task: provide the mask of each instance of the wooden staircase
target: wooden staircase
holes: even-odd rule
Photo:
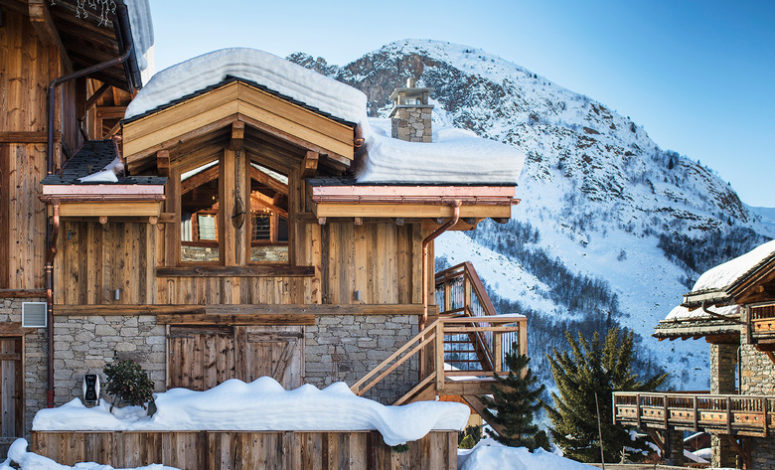
[[[436,273],[435,279],[435,300],[440,309],[439,316],[419,333],[354,384],[351,388],[357,395],[361,396],[409,361],[416,358],[419,363],[419,375],[417,384],[392,404],[399,405],[421,400],[460,398],[482,416],[484,407],[481,397],[492,393],[492,388],[495,383],[494,374],[507,375],[503,359],[516,346],[520,354],[527,354],[527,339],[526,318],[521,315],[498,315],[470,261]]]

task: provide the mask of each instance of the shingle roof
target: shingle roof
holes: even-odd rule
[[[118,176],[117,183],[93,182],[82,182],[78,179],[102,170],[106,166],[112,162],[117,156],[115,144],[110,140],[87,141],[78,152],[72,158],[67,161],[60,174],[48,175],[40,183],[44,185],[81,185],[104,184],[135,185],[165,185],[167,177],[147,176]]]

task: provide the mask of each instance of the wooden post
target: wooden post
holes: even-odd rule
[[[663,401],[664,419],[664,427],[666,432],[666,436],[669,428],[669,415],[668,402],[668,398],[666,394],[665,393],[662,397]],[[666,437],[666,441],[667,441],[667,437]]]
[[[224,151],[223,159],[220,164],[219,204],[220,206],[219,235],[220,257],[226,266],[231,266],[236,265],[236,255],[235,251],[236,243],[236,231],[231,221],[235,200],[233,192],[235,180],[235,160],[234,151],[227,147]]]
[[[765,398],[763,398],[763,408],[762,408],[764,420],[764,426],[763,433],[765,437],[768,435],[769,421],[769,399]]]
[[[494,369],[496,372],[500,372],[503,370],[502,361],[502,333],[498,332],[493,332],[494,364]]]
[[[445,379],[444,368],[444,323],[443,319],[439,318],[435,331],[435,350],[435,364],[436,386],[436,390],[437,394],[441,394],[443,389]]]
[[[640,393],[636,393],[636,415],[637,425],[639,429],[640,429],[642,425],[641,420],[641,398]]]
[[[694,396],[693,399],[694,419],[694,431],[697,432],[698,430],[698,401],[697,396]]]
[[[732,435],[732,414],[731,397],[727,396],[726,400],[727,416],[726,415],[727,421],[727,431],[730,436]]]

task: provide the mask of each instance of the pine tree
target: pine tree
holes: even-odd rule
[[[562,449],[567,457],[584,462],[596,462],[600,460],[600,447],[595,399],[596,394],[600,410],[600,419],[606,462],[616,462],[622,447],[649,450],[644,439],[640,438],[633,440],[629,428],[613,423],[612,391],[653,391],[666,380],[667,374],[655,375],[642,382],[631,368],[635,358],[634,337],[632,331],[621,333],[615,326],[609,330],[604,342],[600,341],[599,335],[595,333],[590,343],[579,333],[578,342],[566,331],[570,351],[559,352],[555,349],[552,356],[548,357],[559,394],[552,393],[554,408],[545,406],[553,425],[550,429],[555,444]]]
[[[526,447],[532,451],[539,447],[549,450],[549,444],[547,434],[533,423],[534,415],[543,405],[539,398],[545,389],[544,385],[536,386],[537,379],[528,367],[529,359],[526,355],[517,355],[518,348],[515,342],[512,346],[511,352],[504,358],[509,370],[508,377],[495,376],[499,386],[493,388],[493,398],[483,397],[482,401],[486,407],[484,414],[488,422],[502,426],[502,434],[487,430],[488,434],[498,441],[506,445],[516,447]]]

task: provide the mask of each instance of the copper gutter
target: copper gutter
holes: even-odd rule
[[[53,295],[53,262],[56,251],[56,242],[60,225],[59,208],[59,202],[53,201],[53,214],[51,224],[47,224],[47,244],[48,248],[44,270],[46,279],[46,290],[48,337],[48,356],[47,379],[48,384],[47,395],[47,404],[49,408],[54,407],[54,386],[53,353],[54,342],[53,331],[53,306],[54,302]]]
[[[453,210],[453,214],[451,219],[436,229],[423,240],[422,245],[422,293],[423,313],[419,328],[421,331],[425,328],[428,318],[428,294],[429,290],[428,261],[428,245],[436,238],[453,226],[459,222],[461,202],[457,200],[452,203]]]

